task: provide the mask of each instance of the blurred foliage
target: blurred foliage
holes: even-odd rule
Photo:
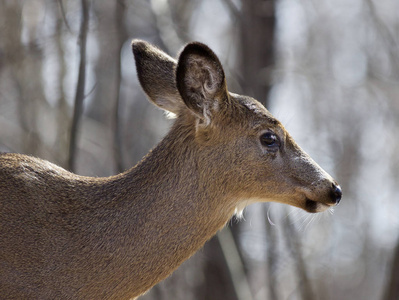
[[[196,40],[206,43],[216,52],[224,65],[230,91],[253,96],[264,103],[312,157],[341,183],[344,193],[343,201],[333,214],[308,215],[296,209],[276,204],[258,204],[248,207],[244,221],[231,221],[231,230],[210,241],[202,250],[185,263],[169,278],[150,291],[143,299],[384,299],[398,299],[399,257],[398,235],[399,227],[399,154],[399,2],[394,0],[281,0],[277,1],[267,0],[148,0],[88,1],[84,86],[81,112],[74,111],[79,77],[79,65],[82,59],[82,2],[67,0],[0,0],[0,151],[27,153],[47,159],[67,168],[72,134],[76,137],[74,171],[82,175],[107,176],[131,167],[162,138],[171,124],[162,113],[149,104],[139,86],[130,47],[131,38],[141,38],[153,43],[174,56],[187,41]],[[73,120],[79,113],[78,126],[71,132]]]

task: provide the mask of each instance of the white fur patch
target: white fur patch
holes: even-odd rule
[[[166,110],[164,111],[165,113],[165,115],[167,119],[176,119],[177,117],[178,116],[174,113]]]
[[[261,201],[258,199],[249,199],[245,200],[240,201],[242,202],[237,203],[239,204],[235,207],[234,214],[238,219],[242,219],[243,218],[243,214],[244,210],[248,205],[258,202],[264,202],[266,201]]]

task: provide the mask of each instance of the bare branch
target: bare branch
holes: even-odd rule
[[[287,249],[289,249],[294,260],[296,264],[295,268],[297,273],[297,277],[299,281],[298,286],[300,293],[302,299],[306,300],[310,300],[315,299],[315,297],[312,290],[311,283],[309,279],[305,261],[303,257],[301,245],[299,241],[298,235],[288,214],[283,225],[285,233],[284,235],[287,243]]]
[[[217,237],[227,264],[236,294],[239,300],[252,300],[254,299],[252,295],[248,281],[244,269],[244,265],[241,259],[238,249],[231,231],[229,227],[227,227],[218,233]]]
[[[229,10],[230,15],[236,20],[240,19],[241,17],[239,9],[236,7],[232,0],[223,0],[222,3],[224,3]]]
[[[62,0],[58,0],[59,5],[61,12],[62,17],[64,21],[66,27],[71,34],[72,32],[72,31],[66,18],[65,10],[63,4]]]
[[[89,16],[89,6],[87,0],[81,0],[82,10],[82,15],[79,38],[80,50],[80,59],[78,75],[78,79],[75,97],[75,101],[73,117],[70,133],[70,142],[69,153],[68,166],[69,170],[74,171],[75,167],[77,140],[78,129],[79,123],[83,110],[83,105],[86,76],[86,47],[88,26]]]
[[[163,43],[167,47],[168,52],[173,53],[177,52],[178,50],[184,43],[180,38],[176,32],[175,27],[173,23],[173,19],[171,14],[170,7],[167,1],[159,0],[150,0],[152,11],[155,17],[158,31],[159,31],[159,35]]]
[[[268,292],[269,298],[267,299],[274,300],[278,300],[278,291],[277,293],[278,286],[278,282],[276,276],[276,263],[278,260],[278,253],[276,248],[277,240],[276,231],[272,229],[270,221],[265,224],[265,231],[267,243],[267,249],[266,256],[267,254],[268,288]],[[268,209],[270,208],[269,204],[264,205],[265,210],[265,214],[268,215]]]
[[[396,247],[394,251],[394,254],[391,265],[391,269],[389,281],[385,288],[385,295],[383,299],[386,300],[394,300],[399,298],[399,239],[396,246]]]
[[[116,172],[121,172],[125,169],[124,164],[122,148],[122,142],[120,120],[120,106],[121,98],[120,93],[122,81],[122,70],[121,66],[122,62],[121,52],[125,40],[128,35],[125,27],[123,21],[124,19],[125,5],[126,7],[125,0],[119,0],[116,4],[115,17],[117,33],[119,49],[119,54],[118,58],[116,62],[116,94],[114,98],[115,99],[114,114],[113,124],[114,140],[114,155],[116,167]]]
[[[397,54],[397,50],[399,49],[399,44],[395,36],[391,33],[389,29],[383,21],[381,21],[376,12],[375,6],[372,0],[367,0],[363,3],[368,7],[368,12],[369,18],[366,18],[371,22],[373,26],[380,34],[383,38],[383,40],[386,44],[390,58],[391,63],[395,65],[395,69],[394,67],[393,70],[399,70],[399,62]]]

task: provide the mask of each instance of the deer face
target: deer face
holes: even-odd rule
[[[214,129],[215,135],[213,139],[215,144],[221,144],[211,151],[220,152],[211,164],[220,171],[212,176],[225,177],[220,180],[226,186],[225,193],[232,193],[231,197],[239,195],[236,199],[242,199],[243,206],[253,202],[266,201],[273,201],[292,205],[303,209],[309,212],[320,212],[339,203],[342,196],[342,191],[336,182],[315,162],[299,147],[280,122],[273,117],[259,102],[252,98],[230,93],[230,112],[218,112],[223,115],[230,114],[230,119],[221,117]],[[206,153],[207,158],[212,157],[212,153]]]
[[[337,183],[298,146],[279,121],[274,118],[266,108],[254,99],[228,92],[223,69],[216,55],[205,45],[198,43],[188,44],[181,53],[177,62],[158,49],[142,41],[133,41],[133,47],[139,79],[146,94],[154,104],[179,116],[177,121],[192,127],[195,137],[196,146],[200,149],[199,154],[201,163],[200,167],[203,181],[208,182],[212,178],[209,188],[216,189],[233,201],[232,205],[239,208],[256,201],[272,201],[284,203],[299,207],[309,212],[320,212],[340,202],[342,192]]]

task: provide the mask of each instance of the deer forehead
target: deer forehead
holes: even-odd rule
[[[246,115],[245,119],[248,119],[249,115],[252,125],[258,127],[279,127],[284,128],[279,121],[273,117],[271,113],[259,102],[253,98],[232,93],[230,93],[231,99],[235,102],[237,106],[243,108]]]

